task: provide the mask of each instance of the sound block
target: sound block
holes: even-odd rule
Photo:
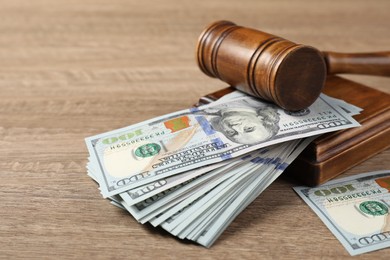
[[[323,93],[336,98],[344,100],[363,109],[362,113],[353,117],[362,125],[360,127],[334,132],[322,135],[315,139],[287,169],[286,173],[295,178],[306,185],[315,186],[323,183],[337,176],[352,167],[360,163],[378,153],[390,147],[390,95],[355,82],[336,76],[332,76],[327,78]],[[236,89],[229,87],[200,98],[198,105],[205,104],[214,101]]]

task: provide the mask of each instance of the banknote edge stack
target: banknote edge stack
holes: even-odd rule
[[[180,238],[192,240],[206,247],[210,247],[235,218],[241,212],[269,186],[316,136],[325,132],[298,136],[285,141],[268,144],[239,154],[235,157],[227,156],[223,160],[192,169],[157,178],[153,178],[129,189],[122,189],[118,194],[109,194],[101,189],[102,185],[107,184],[107,171],[104,167],[103,151],[95,148],[97,142],[101,142],[114,134],[127,132],[149,125],[165,123],[183,115],[183,111],[170,114],[143,122],[138,124],[95,136],[86,138],[86,143],[90,154],[89,161],[87,165],[88,175],[97,182],[104,197],[110,200],[112,204],[126,210],[141,224],[149,223],[154,226],[160,226],[171,234]],[[340,125],[330,130],[339,130],[360,125],[350,117],[357,114],[362,110],[341,100],[335,99],[322,95],[321,98],[327,103],[331,103],[335,109],[345,117],[348,117],[349,125]],[[248,97],[241,92],[233,92],[218,101],[200,108],[200,110],[222,104],[228,107],[230,103]],[[196,117],[205,132],[214,130],[212,124]],[[188,109],[190,113],[197,113],[199,109]],[[302,115],[308,111],[300,111]],[[140,175],[132,174],[133,178]],[[329,112],[324,110],[324,114]],[[122,143],[127,143],[124,139]]]

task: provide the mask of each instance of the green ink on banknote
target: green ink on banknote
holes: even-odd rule
[[[380,202],[374,201],[364,201],[366,202],[362,202],[359,206],[359,209],[363,212],[370,215],[375,216],[380,216],[384,215],[388,213],[388,209],[386,205]]]
[[[161,149],[161,146],[155,143],[150,143],[141,146],[136,149],[135,154],[138,157],[144,158],[154,156],[154,155],[158,154]]]
[[[331,188],[330,190],[325,189],[317,190],[314,193],[315,195],[320,196],[327,196],[333,194],[340,194],[344,193],[348,191],[352,191],[356,190],[351,184],[347,184],[347,185]]]
[[[104,144],[112,144],[117,142],[118,141],[124,141],[129,140],[136,136],[142,135],[142,131],[143,130],[139,129],[132,132],[129,132],[125,134],[119,136],[115,136],[103,139],[102,142]]]

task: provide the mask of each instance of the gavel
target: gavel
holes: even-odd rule
[[[318,98],[325,83],[327,75],[343,73],[390,76],[390,52],[350,54],[331,52],[322,52],[310,46],[295,43],[277,36],[250,28],[238,26],[230,21],[218,21],[208,26],[200,35],[197,46],[197,61],[200,68],[207,75],[221,79],[237,89],[249,94],[272,102],[287,110],[300,110],[308,107]]]

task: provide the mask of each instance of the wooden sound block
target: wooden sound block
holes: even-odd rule
[[[390,95],[355,82],[336,76],[328,77],[323,92],[329,96],[344,100],[363,109],[362,113],[353,117],[362,125],[360,127],[334,132],[322,135],[313,141],[291,165],[287,168],[286,172],[306,185],[313,186],[321,184],[335,177],[372,156],[390,147]],[[235,89],[231,87],[212,93],[200,99],[199,103],[204,104],[217,99],[233,91]]]

